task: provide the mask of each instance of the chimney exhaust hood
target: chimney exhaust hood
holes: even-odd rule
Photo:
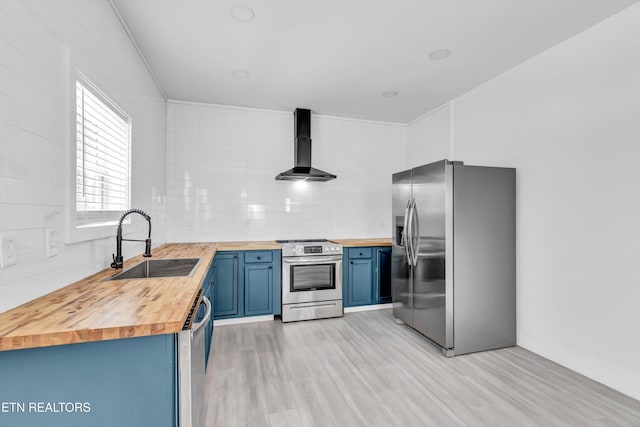
[[[277,175],[275,180],[298,180],[324,182],[337,178],[337,176],[315,168],[311,167],[311,139],[310,135],[311,119],[311,111],[307,109],[303,109],[297,108],[294,112],[294,167]]]

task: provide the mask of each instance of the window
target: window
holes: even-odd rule
[[[130,142],[131,118],[85,79],[78,79],[76,83],[76,151],[75,160],[75,227],[87,227],[107,224],[117,220],[123,211],[130,207]]]

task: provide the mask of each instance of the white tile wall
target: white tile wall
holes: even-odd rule
[[[299,183],[274,180],[277,174],[293,166],[293,112],[278,112],[207,105],[170,102],[168,106],[168,241],[210,241],[329,237],[390,237],[391,195],[391,174],[406,167],[406,127],[392,124],[316,116],[312,116],[313,166],[338,175],[338,179],[324,183]]]
[[[30,1],[4,0],[0,3],[0,233],[15,232],[18,246],[17,264],[0,270],[0,312],[51,291],[106,267],[116,246],[111,238],[68,245],[60,244],[58,256],[47,258],[45,252],[45,228],[57,228],[64,235],[64,197],[66,193],[66,159],[72,133],[69,128],[69,83],[75,72],[70,60],[125,110],[133,119],[132,178],[132,204],[148,211],[153,219],[153,240],[156,245],[166,241],[165,217],[166,189],[166,103],[143,64],[107,0]],[[143,251],[139,244],[125,244],[125,257]],[[129,229],[142,230],[144,225],[136,219]]]

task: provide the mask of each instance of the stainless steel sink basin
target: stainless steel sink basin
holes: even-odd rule
[[[146,260],[126,270],[111,277],[107,280],[116,280],[140,278],[157,278],[183,276],[190,276],[200,260],[197,258],[190,258],[188,259],[154,259]]]

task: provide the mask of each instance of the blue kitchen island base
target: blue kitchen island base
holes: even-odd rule
[[[0,426],[32,427],[81,427],[133,426],[177,427],[177,393],[176,336],[172,334],[150,336],[0,352]]]

